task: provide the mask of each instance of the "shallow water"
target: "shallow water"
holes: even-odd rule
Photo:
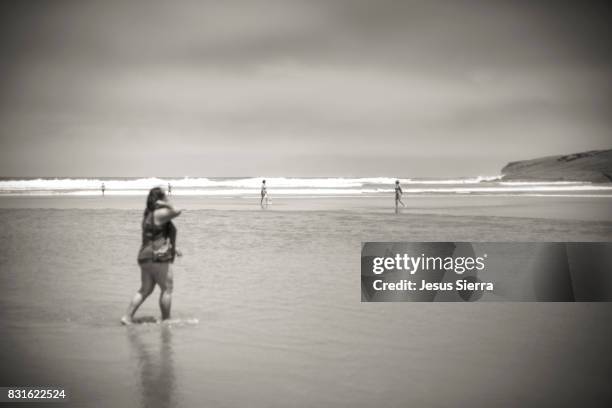
[[[353,406],[439,406],[596,405],[609,398],[611,309],[608,304],[466,304],[360,303],[360,242],[368,240],[447,240],[512,241],[569,240],[609,241],[612,236],[612,221],[405,213],[399,216],[373,211],[259,211],[189,210],[178,219],[179,245],[185,256],[174,264],[175,288],[172,323],[148,323],[122,328],[118,320],[139,283],[139,272],[135,259],[139,243],[140,209],[0,209],[0,284],[4,291],[0,303],[2,384],[47,384],[67,386],[74,406],[218,406],[222,407]],[[138,312],[138,316],[158,316],[157,290]]]

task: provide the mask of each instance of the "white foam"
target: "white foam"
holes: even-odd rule
[[[534,192],[572,192],[595,191],[608,191],[612,192],[612,186],[584,185],[527,185],[525,186],[489,186],[477,187],[427,188],[419,189],[407,188],[403,189],[404,192],[413,193],[431,192],[448,193],[507,193],[511,192],[515,193]]]
[[[568,185],[586,185],[591,184],[586,182],[570,181],[511,181],[513,182],[507,181],[502,181],[498,184],[502,185],[515,186],[544,185],[551,185],[555,186]]]
[[[266,179],[267,185],[279,188],[347,188],[362,187],[366,185],[393,185],[396,179],[388,177],[348,178],[296,178],[274,177],[259,177],[232,179],[232,178],[219,179],[183,177],[185,178],[162,179],[155,177],[149,178],[127,179],[75,179],[67,178],[15,180],[8,180],[0,181],[0,191],[55,190],[99,190],[104,183],[106,190],[147,190],[157,186],[166,187],[169,183],[174,188],[247,188],[258,189],[261,185],[262,180]],[[485,181],[495,180],[500,176],[488,177],[481,176],[474,178],[470,178],[435,180],[399,179],[402,184],[475,184]]]
[[[179,196],[247,196],[258,195],[263,177],[243,178],[236,179],[184,178],[165,179],[154,177],[150,178],[126,179],[53,179],[9,180],[0,181],[0,195],[37,195],[100,196],[102,182],[106,189],[105,194],[111,196],[136,196],[145,195],[150,188],[158,186],[165,187],[169,184],[173,186],[172,194]],[[400,179],[405,193],[412,194],[438,193],[451,194],[476,194],[529,193],[597,192],[612,191],[612,186],[586,183],[561,181],[557,182],[544,181],[540,182],[508,182],[500,181],[498,176],[488,177],[481,176],[472,178],[426,180],[422,179]],[[299,178],[265,177],[270,195],[288,195],[336,196],[376,194],[392,194],[396,178],[382,177],[358,178]]]
[[[450,179],[446,179],[434,180],[436,179],[429,180],[407,179],[401,182],[407,184],[417,184],[440,185],[467,184],[476,184],[484,182],[491,182],[499,180],[502,176],[480,176],[473,178]]]

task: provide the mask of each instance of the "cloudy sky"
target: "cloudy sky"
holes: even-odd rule
[[[29,1],[3,2],[0,8],[0,177],[51,176],[282,176],[446,176],[495,174],[510,160],[612,147],[612,73],[611,9],[603,2],[478,1],[297,1],[198,1],[194,2],[162,1]]]

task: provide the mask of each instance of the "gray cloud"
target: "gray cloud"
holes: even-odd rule
[[[399,174],[404,176],[494,174],[505,162],[534,156],[610,147],[609,108],[612,94],[609,7],[604,3],[453,1],[265,1],[227,2],[83,2],[63,1],[2,3],[0,31],[1,73],[0,112],[0,176],[67,175],[247,175],[251,174],[322,175]]]

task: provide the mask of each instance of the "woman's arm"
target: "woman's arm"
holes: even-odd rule
[[[172,256],[172,260],[174,260],[175,256],[181,256],[179,251],[176,248],[177,229],[172,221],[171,221],[167,223],[167,235],[170,240],[171,246]]]
[[[156,225],[162,225],[171,220],[179,216],[182,212],[182,210],[175,210],[173,206],[166,202],[160,202],[157,209],[154,212],[154,221]]]

